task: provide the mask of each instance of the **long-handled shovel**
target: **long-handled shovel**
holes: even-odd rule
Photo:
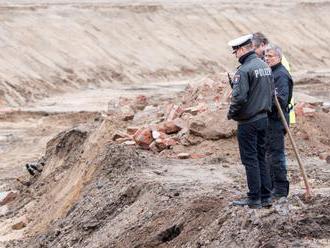
[[[301,161],[301,159],[299,155],[298,150],[296,146],[295,142],[290,131],[284,115],[279,103],[279,102],[276,96],[275,97],[275,102],[277,109],[280,114],[281,120],[288,134],[296,156],[303,178],[306,189],[305,196],[308,199],[312,198],[311,197],[311,190],[309,184],[308,179],[306,175],[304,167]]]

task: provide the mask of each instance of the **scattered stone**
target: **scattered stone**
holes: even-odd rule
[[[13,231],[14,230],[18,230],[22,229],[26,227],[26,223],[23,221],[21,221],[13,225],[12,226]]]
[[[181,130],[181,126],[180,128],[174,121],[166,121],[164,122],[163,122],[157,125],[157,130],[161,132],[163,132],[167,134],[170,134],[179,132]]]
[[[153,130],[155,131],[152,131],[152,135],[153,139],[158,139],[161,135],[161,133],[157,131]]]
[[[152,132],[150,128],[141,128],[143,129],[139,129],[133,136],[133,138],[138,145],[145,149],[149,149],[149,145],[153,142]]]
[[[155,153],[158,153],[159,151],[159,149],[158,149],[156,141],[154,141],[149,145],[149,149]]]
[[[156,142],[157,147],[161,150],[167,149],[168,148],[177,144],[177,141],[171,138],[159,138],[155,140]]]
[[[197,106],[193,107],[191,107],[185,108],[183,113],[187,113],[193,115],[193,116],[197,115],[200,111],[199,112],[200,108]]]
[[[129,138],[129,135],[125,133],[120,131],[117,131],[113,134],[112,139],[113,141],[117,141],[119,139],[125,138]]]
[[[135,114],[133,109],[129,106],[124,106],[120,108],[121,115],[121,119],[124,121],[134,120],[133,119]]]
[[[203,140],[203,138],[201,137],[188,134],[186,135],[185,135],[180,139],[180,143],[185,146],[196,145],[200,144]]]
[[[128,141],[132,141],[131,137],[126,137],[124,138],[118,138],[116,141],[116,142],[121,143],[127,142]],[[133,142],[135,143],[134,140]]]
[[[190,124],[189,130],[193,135],[201,137],[208,140],[217,140],[231,137],[235,134],[237,126],[234,121],[229,120],[228,121],[226,117],[227,111],[223,110],[218,111],[211,114],[207,112],[201,114],[195,117]]]
[[[136,144],[135,141],[131,140],[129,140],[122,143],[125,145],[131,146]]]
[[[130,127],[126,127],[128,128],[126,129],[128,134],[130,135],[134,135],[139,129],[139,127],[132,126],[128,126]]]
[[[204,154],[191,154],[191,158],[193,159],[197,159],[204,158],[207,156]]]
[[[188,153],[180,153],[177,155],[179,159],[186,159],[190,158],[190,154]]]
[[[171,121],[169,120],[173,120],[180,117],[184,111],[181,107],[173,104],[169,104],[171,105],[167,106],[166,110],[165,119]]]

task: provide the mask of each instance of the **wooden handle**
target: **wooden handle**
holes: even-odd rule
[[[300,157],[294,140],[290,131],[284,115],[278,100],[276,96],[275,97],[275,102],[277,109],[280,114],[281,120],[284,126],[286,131],[288,134],[296,156],[301,172],[304,182],[306,189],[306,196],[307,198],[311,198],[311,190],[309,184],[308,179],[306,175],[305,170]]]

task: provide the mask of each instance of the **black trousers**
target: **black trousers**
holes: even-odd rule
[[[265,161],[265,152],[266,134],[268,123],[268,118],[266,117],[255,121],[238,125],[238,134],[237,134],[239,146],[240,155],[242,163],[245,167],[248,187],[249,191],[248,193],[248,197],[254,200],[271,197],[271,185],[270,170],[268,165]]]
[[[269,124],[267,133],[266,150],[266,162],[270,168],[270,171],[274,196],[287,196],[289,192],[289,182],[287,176],[287,166],[285,154],[285,130],[281,120],[269,118]]]

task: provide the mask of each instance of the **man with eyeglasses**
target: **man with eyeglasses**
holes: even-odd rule
[[[258,57],[264,60],[265,62],[265,50],[270,41],[268,39],[263,33],[259,32],[254,32],[253,35],[252,41],[253,47]],[[294,100],[295,99],[291,98],[290,106],[291,106],[290,110],[289,117],[290,124],[295,124],[296,122],[295,113],[293,108],[294,104]],[[284,67],[286,68],[289,73],[291,73],[291,70],[290,65],[285,56],[282,53],[282,58],[281,62]]]
[[[253,49],[252,40],[252,33],[238,38],[229,42],[228,45],[232,47],[233,53],[241,64],[233,78],[233,86],[231,102],[227,118],[232,119],[238,122],[237,135],[241,160],[245,168],[248,187],[247,197],[245,197],[232,203],[236,206],[243,206],[247,205],[251,208],[259,208],[262,206],[267,207],[271,205],[271,181],[268,167],[265,161],[265,151],[266,131],[268,123],[268,113],[271,109],[272,99],[272,81],[271,70],[268,65],[257,56]]]
[[[272,186],[272,195],[276,198],[287,197],[289,192],[289,182],[287,178],[287,165],[285,155],[285,128],[281,121],[281,119],[275,104],[274,102],[272,106],[272,111],[269,115],[269,123],[267,135],[266,150],[266,162],[269,166],[271,170]],[[271,67],[274,79],[275,91],[275,97],[277,97],[281,106],[283,112],[288,122],[289,122],[289,114],[290,110],[288,106],[291,100],[292,95],[293,83],[291,76],[281,62],[282,58],[282,52],[281,48],[275,45],[269,44],[265,49],[265,62]]]

